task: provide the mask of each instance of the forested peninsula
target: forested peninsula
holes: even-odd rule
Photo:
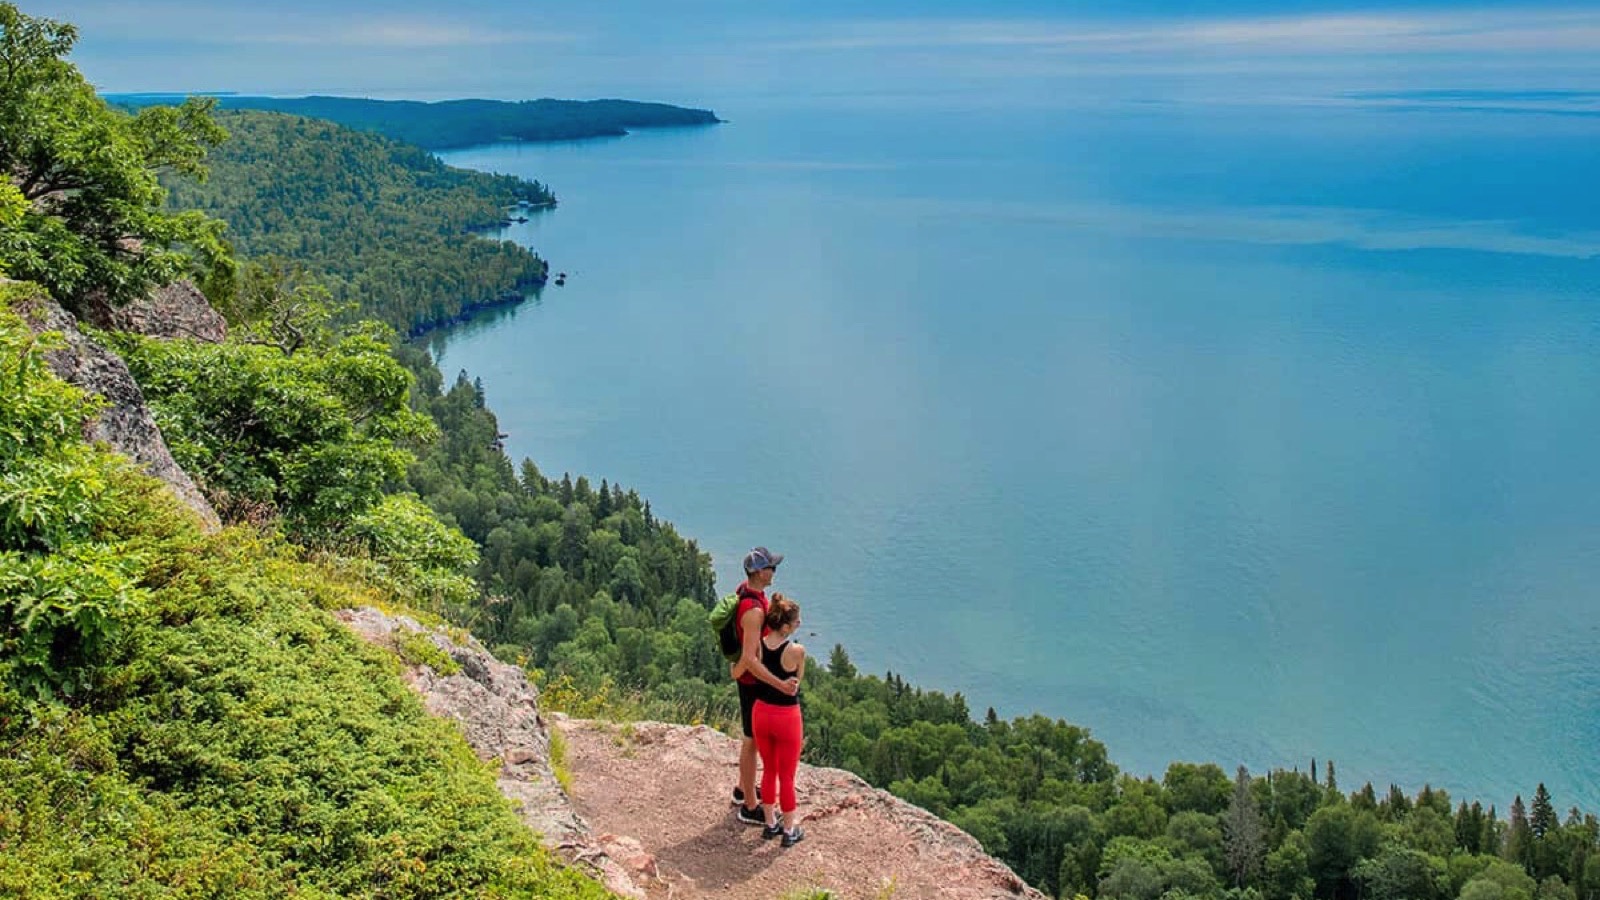
[[[199,211],[226,224],[225,238],[244,256],[307,272],[339,303],[352,305],[356,317],[379,319],[409,336],[453,322],[478,309],[519,300],[544,286],[549,265],[530,250],[509,242],[468,239],[468,233],[499,226],[511,215],[524,216],[557,200],[540,182],[451,168],[420,148],[324,121],[279,113],[238,111],[216,113],[215,120],[231,137],[208,155],[209,176],[202,182],[171,171],[164,180],[170,209]]]
[[[283,98],[214,94],[218,108],[272,111],[322,119],[433,150],[509,141],[555,141],[626,135],[630,129],[711,125],[721,122],[713,111],[662,104],[612,99],[583,101],[544,99],[513,102],[473,99],[428,102],[323,96]],[[184,98],[161,94],[115,94],[106,99],[132,108],[175,103]]]
[[[599,887],[555,863],[514,818],[460,736],[427,717],[381,652],[360,645],[331,619],[329,608],[382,603],[470,631],[541,684],[543,705],[579,715],[732,725],[737,705],[705,618],[715,592],[709,558],[633,489],[509,460],[481,388],[465,373],[446,379],[421,347],[400,339],[420,311],[451,309],[459,281],[386,282],[393,259],[364,241],[340,247],[343,229],[377,228],[387,246],[478,253],[469,212],[443,232],[434,220],[363,220],[384,195],[455,183],[391,142],[372,156],[326,150],[361,146],[338,127],[275,114],[219,114],[205,99],[130,113],[106,105],[66,60],[76,33],[0,1],[0,47],[9,76],[0,94],[0,273],[0,414],[0,894],[27,896],[599,897]],[[1123,900],[1589,900],[1600,887],[1600,821],[1535,784],[1506,808],[1424,786],[1340,785],[1333,761],[1282,761],[1262,772],[1174,761],[1159,778],[1123,773],[1085,727],[1041,716],[974,715],[966,699],[860,671],[837,645],[806,675],[807,762],[844,767],[958,825],[1048,895]],[[101,404],[60,380],[47,365],[59,340],[31,330],[38,305],[53,301],[81,314],[129,303],[180,275],[196,280],[228,321],[224,340],[100,333],[134,376],[176,460],[194,479],[224,526],[207,533],[150,479],[82,431]],[[234,208],[249,208],[255,224],[224,222]]]

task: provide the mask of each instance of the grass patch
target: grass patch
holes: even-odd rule
[[[573,787],[573,781],[568,759],[568,747],[564,736],[559,729],[553,727],[548,730],[550,742],[550,761],[553,773],[562,790],[570,795]]]
[[[401,630],[396,632],[394,637],[396,649],[401,659],[410,665],[425,665],[441,676],[457,675],[461,670],[461,666],[455,659],[437,645],[428,633],[420,631]]]

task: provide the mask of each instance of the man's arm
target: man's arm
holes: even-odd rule
[[[789,695],[795,694],[799,688],[796,679],[784,680],[779,679],[761,662],[760,641],[763,615],[759,607],[752,606],[740,618],[743,633],[742,654],[738,666],[759,680]]]

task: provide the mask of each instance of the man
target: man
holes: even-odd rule
[[[756,547],[745,556],[743,564],[747,578],[737,589],[740,601],[735,613],[735,630],[741,645],[741,658],[732,668],[738,687],[743,732],[739,764],[739,786],[734,795],[739,805],[736,817],[747,825],[767,825],[755,789],[758,752],[753,736],[752,712],[756,698],[756,686],[763,682],[791,696],[798,692],[798,678],[779,679],[762,662],[760,641],[767,631],[765,623],[769,605],[765,591],[772,583],[777,567],[784,557],[763,547]]]

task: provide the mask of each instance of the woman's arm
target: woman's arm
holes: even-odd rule
[[[804,647],[797,642],[790,642],[789,646],[785,648],[782,659],[785,668],[795,672],[795,678],[797,682],[803,678],[806,655]]]

